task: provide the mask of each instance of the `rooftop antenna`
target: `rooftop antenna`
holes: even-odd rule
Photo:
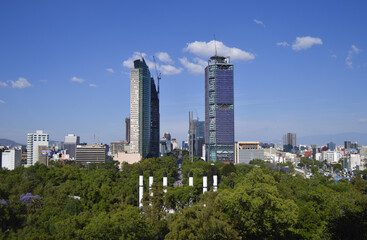
[[[217,49],[216,40],[216,36],[214,33],[214,37],[215,49],[215,56],[217,56]]]

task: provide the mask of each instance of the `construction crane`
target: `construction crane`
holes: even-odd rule
[[[157,92],[159,97],[160,88],[160,84],[161,74],[162,73],[158,72],[157,68],[157,64],[156,61],[155,56],[153,56],[155,67],[156,76],[157,80],[158,87],[158,91]]]

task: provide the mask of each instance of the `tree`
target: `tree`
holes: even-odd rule
[[[294,234],[294,225],[296,224],[298,215],[298,206],[291,200],[281,198],[274,179],[270,175],[264,174],[260,168],[254,168],[246,177],[242,183],[236,185],[233,191],[225,190],[221,193],[217,199],[218,205],[222,206],[223,210],[230,218],[234,228],[238,230],[243,239],[267,239],[286,238]]]
[[[169,228],[170,232],[167,234],[165,239],[238,239],[238,235],[237,231],[233,229],[228,220],[226,220],[223,214],[220,210],[220,205],[215,201],[217,194],[212,192],[207,192],[204,196],[204,200],[200,202],[192,207],[183,208],[182,214],[177,212],[173,217],[172,215],[169,224]]]

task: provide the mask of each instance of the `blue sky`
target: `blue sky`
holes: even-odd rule
[[[92,143],[95,135],[97,140],[106,143],[125,139],[124,119],[129,115],[129,94],[130,82],[128,66],[136,51],[146,55],[146,59],[152,62],[152,55],[156,56],[159,69],[163,74],[161,82],[161,133],[169,132],[180,141],[186,139],[188,127],[188,113],[191,109],[200,119],[204,120],[204,83],[203,64],[213,52],[213,39],[216,34],[218,54],[230,55],[235,68],[235,124],[236,140],[279,140],[285,132],[295,132],[300,136],[324,135],[351,132],[367,133],[367,27],[367,1],[149,1],[15,1],[0,2],[0,138],[8,138],[22,143],[26,143],[26,133],[42,128],[50,134],[50,139],[61,140],[68,132],[81,136],[81,141]]]

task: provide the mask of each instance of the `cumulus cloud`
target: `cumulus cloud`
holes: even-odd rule
[[[20,77],[21,78],[17,78],[19,79],[15,81],[11,80],[8,81],[11,85],[12,88],[25,88],[33,86],[27,81],[27,79]]]
[[[275,45],[280,46],[286,47],[289,46],[289,43],[285,41],[281,41],[283,42],[279,42]]]
[[[132,68],[134,67],[134,63],[133,62],[138,59],[141,59],[146,57],[146,53],[138,52],[134,52],[132,56],[133,57],[128,58],[127,60],[123,61],[122,65],[123,67]],[[150,64],[154,67],[154,63],[151,62]],[[146,61],[148,66],[149,66],[147,59]]]
[[[349,49],[348,54],[345,60],[346,64],[349,68],[353,68],[353,64],[352,60],[353,56],[359,54],[362,50],[358,48],[354,45],[352,45],[350,51]]]
[[[88,87],[97,87],[97,85],[92,83],[88,85],[90,86]]]
[[[252,20],[256,23],[256,24],[261,25],[264,27],[265,27],[265,25],[262,21],[255,19]]]
[[[107,72],[114,73],[114,70],[112,68],[109,68],[105,69]]]
[[[0,99],[0,104],[5,104],[5,101],[4,101]]]
[[[223,56],[230,56],[231,60],[236,61],[244,61],[251,60],[255,58],[255,55],[251,53],[245,51],[238,48],[232,47],[232,48],[227,46],[223,44],[223,42],[213,40],[209,42],[203,42],[197,41],[190,43],[187,44],[187,45],[183,50],[191,53],[197,56],[202,57],[208,58],[214,55],[215,53],[215,44],[217,49],[217,54]]]
[[[313,46],[314,45],[322,45],[323,43],[321,39],[319,38],[318,38],[307,36],[303,37],[297,37],[295,41],[292,45],[292,49],[296,51],[304,50],[309,48]]]
[[[173,62],[173,61],[169,55],[168,53],[164,52],[160,52],[156,53],[157,58],[162,62],[172,64]]]
[[[190,73],[195,74],[203,74],[204,72],[205,67],[207,66],[207,62],[199,58],[194,58],[194,62],[191,62],[185,57],[181,58],[179,60],[181,63]]]
[[[0,82],[0,88],[3,88],[8,86],[8,84],[4,82]]]
[[[167,75],[173,75],[181,73],[183,69],[181,68],[177,68],[171,65],[161,65],[160,68],[160,72],[161,70],[162,74]]]
[[[83,83],[85,80],[81,78],[75,77],[75,76],[70,79],[70,80],[74,82]]]
[[[155,65],[155,63],[147,58],[146,59],[147,54],[146,53],[134,52],[134,53],[131,57],[124,61],[123,60],[122,66],[125,67],[129,68],[133,68],[134,66],[133,62],[138,59],[142,59],[142,57],[143,57],[151,72],[152,74],[153,72],[151,71],[155,71],[155,67],[157,66],[157,70],[161,72],[164,75],[173,75],[181,73],[183,69],[181,68],[176,68],[175,66],[169,65],[158,65],[160,64]],[[167,53],[168,57],[170,56]]]

